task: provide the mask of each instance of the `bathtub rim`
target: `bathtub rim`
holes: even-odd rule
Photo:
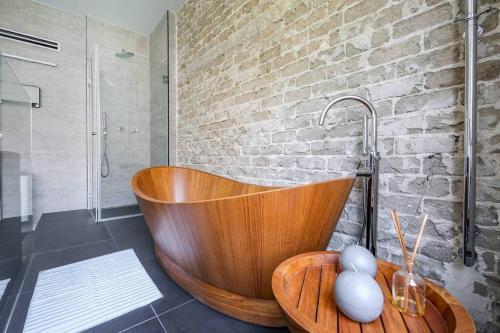
[[[266,193],[282,191],[317,185],[325,184],[333,181],[342,180],[356,180],[356,176],[348,176],[335,178],[327,180],[286,187],[277,187],[261,185],[246,183],[229,178],[193,168],[174,166],[153,166],[155,167],[144,168],[135,173],[131,179],[130,184],[135,195],[136,195],[147,201],[164,204],[174,205],[181,204],[191,204],[212,202],[215,201],[228,200],[236,198],[247,197],[259,195]],[[252,193],[229,196],[211,199],[190,201],[169,201],[159,200],[148,195],[139,189],[137,184],[139,175],[147,170],[151,170],[152,169],[181,169],[193,171],[224,179],[230,181],[241,184],[250,185],[260,187],[265,187],[270,188],[265,190]]]

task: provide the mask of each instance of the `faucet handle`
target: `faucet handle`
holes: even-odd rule
[[[364,163],[365,161],[360,160],[356,168],[356,177],[370,177],[372,174],[372,170],[366,167],[368,166]]]

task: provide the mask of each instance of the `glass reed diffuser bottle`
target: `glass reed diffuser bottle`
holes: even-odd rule
[[[410,262],[406,265],[403,259],[401,269],[393,274],[392,289],[392,303],[399,311],[412,316],[422,316],[425,312],[425,306],[426,284],[425,279],[415,272],[415,262]]]

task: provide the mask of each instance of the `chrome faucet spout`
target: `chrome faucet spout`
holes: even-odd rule
[[[352,100],[357,101],[364,105],[368,109],[371,114],[372,126],[372,132],[371,130],[372,137],[371,148],[371,152],[376,154],[378,153],[377,148],[377,134],[378,136],[377,129],[378,128],[377,121],[377,114],[375,109],[371,102],[370,102],[364,98],[358,96],[352,95],[347,95],[349,96],[344,96],[336,99],[332,101],[326,106],[321,115],[319,124],[324,126],[325,119],[328,112],[333,106],[340,102],[348,100]]]

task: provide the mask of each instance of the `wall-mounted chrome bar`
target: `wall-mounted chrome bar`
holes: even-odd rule
[[[455,22],[465,22],[465,97],[464,110],[465,114],[464,129],[464,199],[462,229],[463,237],[463,246],[460,251],[464,264],[469,267],[474,265],[477,255],[475,249],[475,237],[477,233],[477,228],[475,223],[476,197],[476,152],[477,130],[477,78],[476,74],[477,66],[477,41],[483,30],[477,23],[477,19],[482,15],[497,10],[496,8],[488,7],[477,14],[477,0],[466,0],[466,6],[467,16],[455,18]]]
[[[463,217],[462,229],[463,235],[463,261],[466,266],[473,266],[476,258],[475,245],[475,236],[476,232],[475,219],[476,197],[476,149],[477,127],[477,79],[476,75],[477,57],[477,39],[478,35],[477,18],[477,7],[476,0],[466,0],[467,12],[465,34],[465,103],[464,108],[465,112],[464,133],[464,194]]]
[[[57,65],[55,63],[47,62],[30,58],[19,56],[2,52],[0,52],[0,55],[4,57],[14,59],[32,63],[34,63],[49,66],[53,67],[57,67]]]
[[[495,12],[499,9],[488,7],[477,14],[477,0],[466,0],[466,17],[457,17],[454,22],[465,22],[465,95],[464,110],[465,114],[464,129],[464,199],[462,229],[463,237],[463,245],[459,254],[463,257],[463,261],[466,266],[473,266],[477,255],[475,251],[475,237],[477,233],[477,228],[475,222],[476,196],[476,152],[477,130],[477,78],[476,74],[477,66],[477,41],[484,29],[477,24],[477,19],[482,15],[491,12]]]

